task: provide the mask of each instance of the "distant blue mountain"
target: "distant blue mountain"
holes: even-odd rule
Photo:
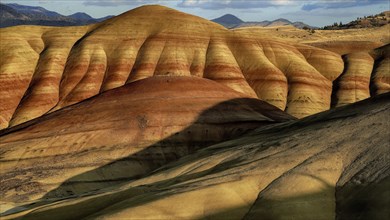
[[[78,20],[90,20],[94,19],[94,18],[87,14],[82,12],[78,12],[76,13],[68,16],[68,17]]]
[[[231,14],[227,14],[217,18],[210,21],[212,21],[222,25],[228,28],[231,28],[241,24],[245,22],[244,21],[235,16]]]
[[[103,21],[114,16],[108,16],[101,18],[96,19],[85,13],[81,12],[76,13],[68,16],[65,16],[53,11],[50,11],[42,7],[21,5],[17,4],[0,4],[0,27],[6,27],[20,25],[32,25],[55,26],[71,26],[86,25]]]
[[[53,11],[46,10],[45,8],[41,7],[32,6],[28,6],[16,4],[5,4],[8,6],[12,8],[17,12],[22,14],[27,15],[31,18],[58,18],[64,16],[60,14]]]
[[[222,25],[226,27],[226,28],[230,28],[249,27],[254,26],[267,27],[276,26],[291,25],[301,29],[306,27],[309,28],[315,29],[318,27],[314,27],[306,24],[302,22],[292,22],[286,19],[281,18],[273,21],[268,21],[268,20],[256,22],[257,21],[251,22],[245,22],[237,17],[233,15],[229,14],[227,14],[217,18],[210,21],[212,21]]]

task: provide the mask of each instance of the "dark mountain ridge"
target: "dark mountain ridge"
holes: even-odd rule
[[[68,17],[79,20],[90,20],[94,19],[94,18],[87,14],[82,12],[78,12],[76,13],[75,13],[71,15],[68,16]]]
[[[96,23],[107,19],[114,16],[108,16],[101,18],[96,19],[87,14],[82,12],[78,12],[74,14],[67,16],[58,13],[53,11],[50,11],[42,7],[21,5],[12,3],[13,4],[0,4],[0,27],[6,27],[20,25],[32,25],[55,26],[73,26],[86,25]]]
[[[232,28],[243,23],[244,23],[244,21],[235,16],[231,14],[226,14],[218,18],[211,20],[212,21],[216,23],[220,24],[228,28]]]

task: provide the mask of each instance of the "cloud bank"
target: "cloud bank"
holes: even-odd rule
[[[317,9],[331,9],[348,8],[352,7],[365,6],[379,4],[389,4],[389,0],[330,0],[324,1],[312,1],[312,3],[308,3],[303,5],[301,9],[305,11],[311,11]]]
[[[83,4],[87,6],[113,6],[128,5],[135,6],[147,4],[176,4],[176,7],[187,8],[196,8],[212,10],[225,9],[251,9],[286,6],[296,6],[301,7],[301,10],[306,11],[311,11],[317,9],[336,9],[379,4],[389,4],[388,0],[306,0],[237,0],[84,0]]]
[[[108,6],[131,5],[154,4],[166,4],[171,3],[176,4],[177,7],[187,8],[191,8],[214,9],[224,9],[228,8],[235,9],[244,9],[263,8],[275,6],[275,7],[279,6],[295,4],[301,1],[297,0],[84,0],[83,4],[88,6]]]
[[[84,0],[83,4],[87,6],[111,6],[130,5],[135,6],[139,5],[148,4],[162,4],[167,2],[169,1],[165,1],[147,0]]]
[[[232,9],[244,9],[259,8],[274,7],[294,4],[298,1],[288,0],[181,0],[181,2],[177,5],[178,7],[195,8],[209,9],[211,10],[231,8]]]

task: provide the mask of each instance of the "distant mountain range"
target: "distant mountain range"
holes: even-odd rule
[[[298,28],[302,28],[306,27],[314,29],[318,28],[306,24],[302,22],[292,22],[286,19],[281,18],[272,21],[264,20],[266,21],[254,22],[245,22],[237,17],[231,14],[227,14],[217,18],[210,21],[212,21],[222,25],[226,27],[227,28],[234,28],[245,27],[256,26],[267,27],[278,26],[291,25]]]
[[[107,19],[114,16],[109,16],[101,18],[96,19],[85,13],[80,12],[67,16],[65,16],[56,12],[47,10],[42,7],[20,5],[18,4],[0,4],[0,27],[6,27],[20,25],[33,25],[56,26],[70,26],[85,25],[99,22]]]
[[[55,26],[75,26],[92,24],[103,21],[112,17],[115,17],[113,15],[100,18],[94,18],[83,12],[79,12],[66,16],[53,11],[50,11],[42,7],[21,5],[13,3],[7,4],[0,4],[0,27],[6,27],[20,25],[32,25]],[[257,26],[264,27],[281,26],[290,25],[301,29],[305,28],[318,29],[318,27],[308,25],[302,22],[293,22],[282,18],[271,21],[266,20],[264,21],[254,21],[246,22],[231,14],[227,14],[213,20],[212,21],[222,25],[227,28],[235,28]],[[386,11],[379,14],[362,17],[346,24],[336,23],[335,24],[323,27],[323,29],[343,29],[358,28],[375,27],[384,25],[390,23],[390,11]]]

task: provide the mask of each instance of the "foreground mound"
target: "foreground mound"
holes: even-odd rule
[[[210,21],[161,6],[145,6],[130,11],[101,23],[89,26],[60,28],[24,26],[1,29],[0,92],[0,129],[14,126],[84,100],[105,91],[122,86],[128,83],[156,75],[185,76],[195,76],[214,80],[248,96],[265,101],[296,117],[304,117],[331,108],[332,82],[343,72],[344,64],[340,55],[320,48],[276,41],[251,34],[228,30]],[[379,83],[390,85],[389,77]],[[366,68],[367,74],[371,75],[370,68]],[[378,83],[373,81],[374,86]]]
[[[27,219],[75,219],[83,217],[89,219],[103,218],[112,219],[188,219],[209,218],[216,219],[332,219],[386,219],[388,215],[390,174],[389,160],[390,94],[388,93],[358,103],[315,115],[296,122],[289,122],[263,128],[237,139],[206,148],[158,170],[148,176],[118,187],[112,187],[78,197],[55,203],[43,200],[35,204],[18,208],[27,210],[7,217],[13,218],[21,216]],[[53,191],[61,191],[68,186],[65,183]],[[72,178],[66,181],[71,182],[76,179]]]
[[[239,136],[249,130],[272,123],[287,121],[293,118],[277,108],[257,99],[252,99],[229,88],[212,81],[196,77],[174,77],[153,77],[135,82],[122,87],[103,93],[96,97],[37,119],[28,124],[6,130],[0,138],[1,171],[0,177],[2,181],[0,195],[2,201],[7,203],[28,201],[39,198],[46,194],[46,199],[58,199],[129,181],[139,177],[162,165],[194,152],[200,148]],[[72,177],[76,178],[66,182],[66,187],[62,190],[57,190],[47,194],[50,190],[54,189]],[[80,177],[74,177],[83,173]]]

